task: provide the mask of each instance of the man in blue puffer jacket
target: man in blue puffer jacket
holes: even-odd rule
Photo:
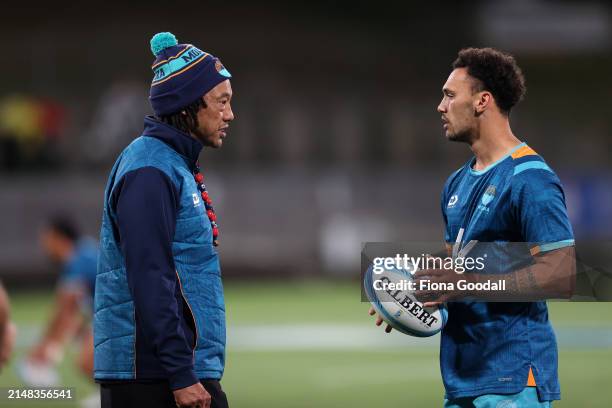
[[[227,400],[219,383],[223,373],[225,357],[225,308],[218,255],[214,247],[218,244],[218,230],[214,210],[196,161],[203,146],[220,148],[227,133],[227,127],[234,118],[230,103],[232,95],[229,73],[217,58],[189,44],[180,44],[171,33],[158,33],[151,39],[151,48],[156,58],[153,67],[154,75],[149,98],[155,115],[145,118],[144,132],[123,151],[112,168],[106,188],[100,240],[100,254],[95,290],[94,339],[94,377],[101,385],[102,407],[227,407]]]

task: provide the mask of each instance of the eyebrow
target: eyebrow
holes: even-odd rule
[[[232,96],[227,92],[225,92],[221,94],[217,99],[225,98],[229,98]]]
[[[442,92],[446,94],[446,93],[450,93],[454,92],[454,91],[447,87],[444,87],[442,90]]]

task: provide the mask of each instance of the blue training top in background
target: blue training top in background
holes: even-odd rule
[[[92,305],[95,291],[95,283],[97,270],[98,250],[98,242],[92,238],[86,237],[78,240],[75,245],[75,249],[73,255],[65,264],[60,278],[59,285],[64,287],[67,286],[77,285],[81,288],[85,288],[87,297],[86,301]]]

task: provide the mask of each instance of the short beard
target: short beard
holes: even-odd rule
[[[459,132],[448,135],[447,137],[449,141],[457,142],[461,142],[471,144],[474,140],[474,135],[471,129],[466,129]]]

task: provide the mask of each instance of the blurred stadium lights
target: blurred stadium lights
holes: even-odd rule
[[[588,2],[570,2],[539,0],[527,0],[509,1],[498,0],[483,3],[479,14],[480,38],[488,43],[507,50],[524,53],[531,52],[541,55],[563,53],[579,54],[609,52],[612,46],[612,19],[609,9],[604,3]]]
[[[274,3],[191,4],[186,15],[181,8],[158,9],[128,4],[109,19],[104,16],[112,7],[105,3],[101,12],[84,15],[77,2],[47,9],[4,10],[0,17],[6,55],[12,55],[0,81],[0,141],[0,213],[5,215],[0,232],[0,277],[28,277],[38,274],[51,281],[50,268],[36,245],[36,230],[49,213],[59,210],[74,213],[86,233],[98,235],[104,183],[117,153],[142,131],[142,116],[151,111],[147,101],[152,57],[147,44],[149,36],[160,29],[174,30],[179,37],[220,55],[234,76],[236,119],[222,150],[202,153],[202,161],[216,200],[223,233],[222,250],[224,273],[235,276],[352,274],[359,259],[360,242],[383,240],[440,240],[439,194],[446,176],[469,158],[468,148],[444,141],[436,108],[442,84],[459,47],[492,46],[513,51],[527,76],[528,96],[513,112],[513,129],[559,172],[567,191],[569,209],[577,236],[608,236],[612,228],[610,104],[612,57],[610,4],[605,2],[528,0],[430,3],[412,4],[392,1],[383,8],[364,1]],[[43,96],[63,107],[67,121],[57,121],[59,132],[31,130],[31,105],[10,103],[13,94],[34,102]],[[30,134],[28,141],[44,141],[35,160],[21,160],[14,152]],[[201,13],[224,16],[201,25]]]

